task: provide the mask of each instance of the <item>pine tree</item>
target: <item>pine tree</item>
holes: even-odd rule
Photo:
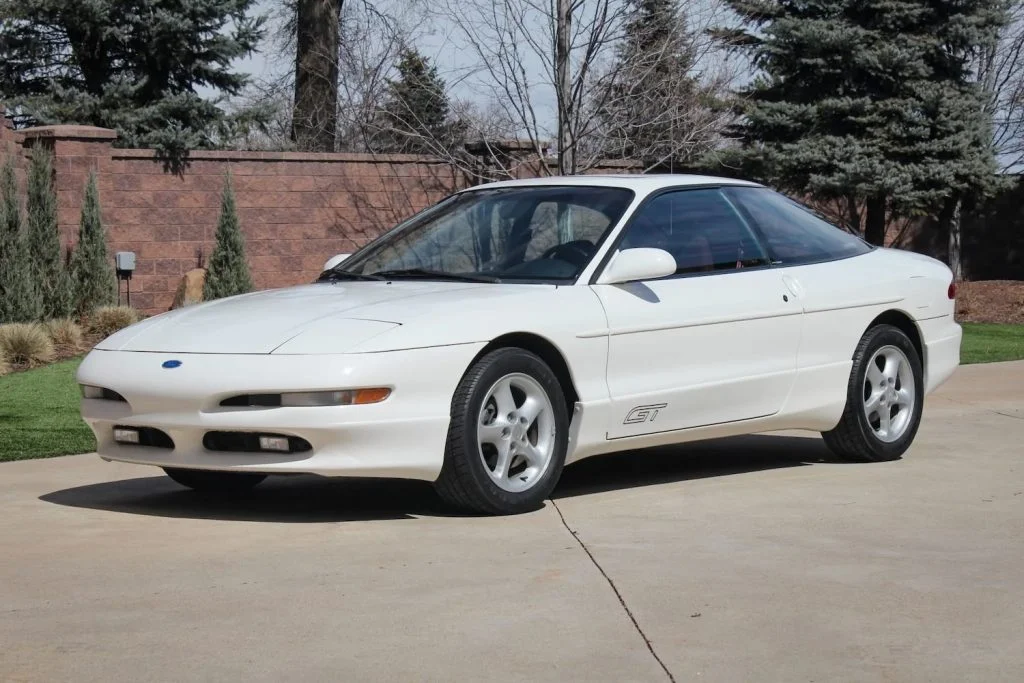
[[[969,55],[993,45],[1005,17],[1002,0],[790,0],[780,3],[763,0],[726,0],[751,28],[722,33],[750,55],[761,73],[739,99],[744,120],[737,131],[747,143],[730,161],[745,172],[789,191],[845,200],[851,225],[864,225],[868,241],[882,244],[888,215],[936,214],[945,203],[968,194],[988,192],[995,182],[995,166],[984,96],[969,76]]]
[[[638,160],[648,166],[670,170],[698,158],[717,139],[717,127],[704,125],[702,121],[717,116],[706,101],[712,99],[695,76],[695,50],[679,0],[628,0],[629,18],[624,27],[624,38],[618,46],[616,60],[606,85],[595,89],[602,153],[604,157]]]
[[[30,255],[26,239],[17,192],[17,185],[13,160],[8,157],[4,165],[0,179],[0,192],[2,199],[0,206],[0,323],[17,322],[33,322],[41,317],[41,300],[33,275]]]
[[[241,294],[252,291],[253,285],[245,253],[245,243],[237,215],[233,190],[230,175],[226,175],[222,197],[221,210],[213,249],[204,281],[203,294],[204,301]]]
[[[108,0],[0,0],[0,90],[21,124],[76,123],[117,129],[119,144],[131,147],[156,147],[171,161],[180,161],[189,149],[213,146],[220,127],[231,119],[213,100],[201,97],[197,91],[205,88],[232,96],[242,92],[248,78],[232,69],[233,61],[252,52],[262,37],[264,18],[248,16],[256,0],[139,0],[112,2]]]
[[[117,300],[117,284],[113,266],[108,257],[105,230],[102,223],[98,191],[95,174],[91,174],[87,182],[82,207],[78,240],[72,259],[72,269],[75,291],[76,308],[79,314],[87,316],[98,307],[115,304]]]
[[[42,317],[46,319],[70,317],[74,312],[75,305],[72,278],[63,258],[57,216],[56,195],[53,185],[53,166],[50,152],[41,145],[36,145],[33,149],[27,184],[27,200],[28,246],[33,272],[32,278],[40,292],[42,303]]]
[[[399,77],[388,81],[386,98],[375,127],[377,131],[372,137],[371,146],[374,151],[384,152],[435,154],[454,148],[462,138],[464,125],[449,120],[450,105],[446,90],[446,84],[428,58],[411,48],[407,48],[401,52],[396,68]]]

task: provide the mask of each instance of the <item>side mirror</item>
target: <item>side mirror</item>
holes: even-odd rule
[[[617,284],[643,280],[655,279],[674,274],[678,268],[673,256],[665,250],[654,248],[631,248],[620,251],[614,256],[597,281],[598,284]]]
[[[347,259],[351,254],[346,253],[336,255],[329,259],[324,265],[322,271],[326,271],[333,268]]]

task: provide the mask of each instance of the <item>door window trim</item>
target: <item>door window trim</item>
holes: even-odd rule
[[[661,188],[648,194],[630,214],[601,259],[587,283],[594,286],[617,252],[622,241],[638,215],[652,201],[663,195],[671,193],[713,189],[720,190],[727,187],[747,187],[746,185],[723,183],[704,183],[691,185],[675,186]],[[770,251],[766,247],[764,239],[759,230],[746,215],[741,213],[729,198],[723,193],[723,198],[738,214],[740,219],[750,231],[754,240],[767,258],[768,264],[727,270],[702,271],[687,273],[680,273],[639,281],[643,282],[727,275],[766,270],[777,266]]]

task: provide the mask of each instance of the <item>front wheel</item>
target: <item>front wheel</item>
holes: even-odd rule
[[[265,479],[266,475],[258,474],[171,468],[163,468],[166,474],[174,481],[186,487],[203,492],[231,494],[241,493],[250,490]]]
[[[447,503],[468,511],[487,514],[513,514],[535,509],[550,495],[560,476],[568,444],[568,413],[563,391],[555,375],[543,360],[530,352],[517,348],[503,348],[485,355],[469,369],[456,390],[451,409],[451,419],[443,468],[434,487]]]
[[[922,363],[914,345],[904,332],[890,325],[879,325],[868,330],[862,338],[854,354],[851,374],[847,389],[847,402],[840,422],[832,431],[822,433],[826,444],[834,453],[849,460],[868,461],[885,461],[898,459],[910,446],[920,425],[924,395]]]

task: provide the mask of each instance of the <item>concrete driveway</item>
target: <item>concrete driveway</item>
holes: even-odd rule
[[[0,681],[565,680],[656,681],[1024,681],[1024,363],[965,367],[927,403],[919,440],[903,461],[883,464],[836,464],[817,437],[777,435],[742,438],[588,461],[567,469],[554,501],[535,513],[509,518],[447,517],[427,486],[403,482],[339,482],[306,477],[268,481],[247,499],[217,502],[181,489],[151,468],[103,463],[94,455],[0,465]]]

